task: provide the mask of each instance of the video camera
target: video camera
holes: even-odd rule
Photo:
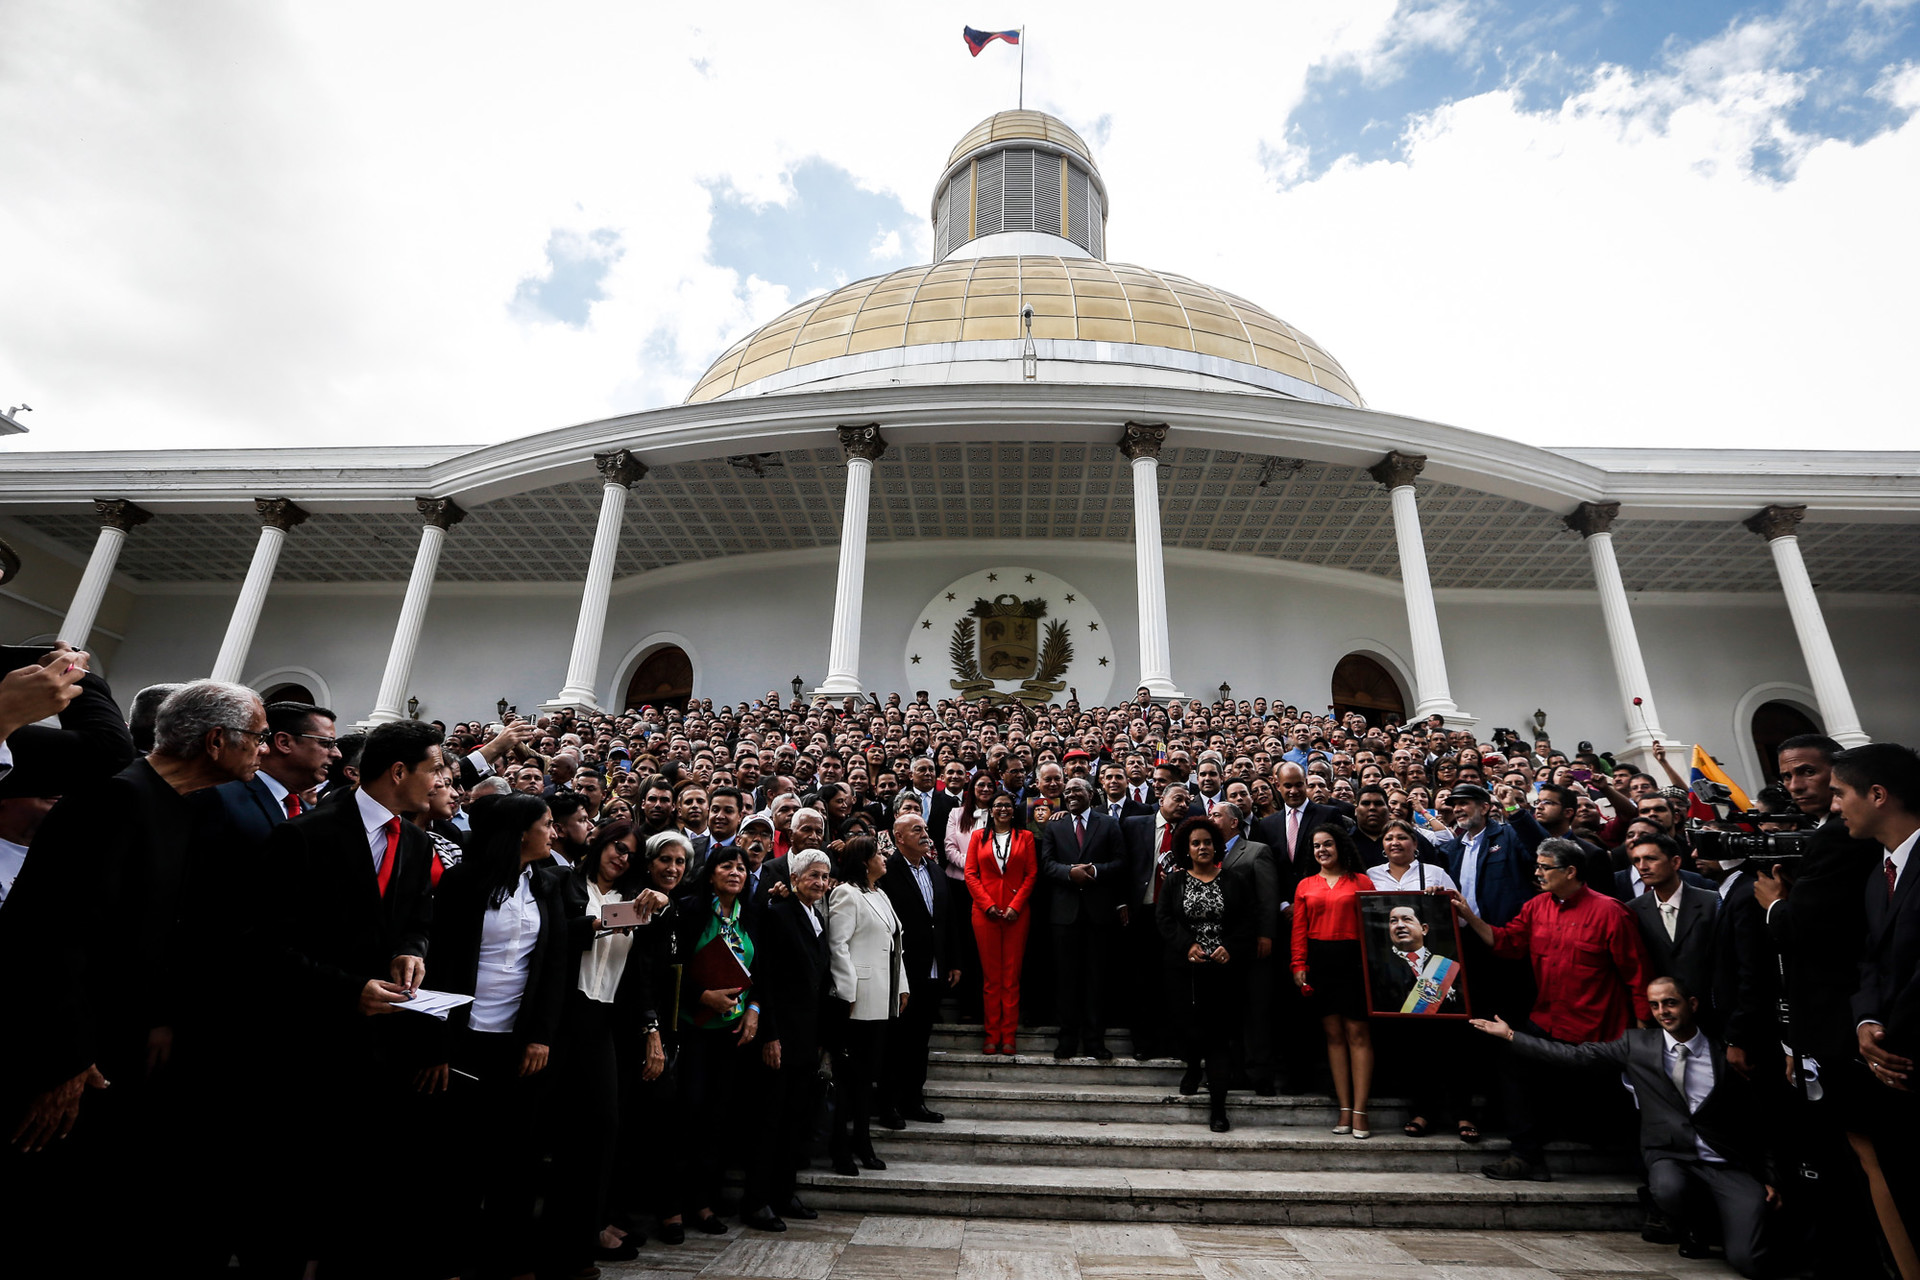
[[[1815,826],[1820,819],[1791,807],[1777,811],[1735,809],[1727,785],[1696,777],[1691,787],[1695,798],[1712,808],[1716,816],[1711,820],[1694,819],[1688,823],[1688,833],[1695,855],[1715,861],[1749,858],[1766,859],[1769,863],[1798,860],[1811,852]],[[1786,831],[1758,831],[1760,824],[1794,827]],[[1729,830],[1718,824],[1738,824],[1747,829]]]

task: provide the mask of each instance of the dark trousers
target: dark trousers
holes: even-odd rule
[[[771,1145],[767,1159],[767,1193],[772,1213],[781,1214],[795,1194],[797,1170],[810,1164],[815,1118],[820,1108],[824,1088],[820,1076],[818,1046],[789,1039],[782,1040],[782,1065],[775,1078],[777,1109],[763,1128]]]
[[[871,1155],[870,1121],[876,1076],[886,1059],[886,1048],[891,1024],[889,1020],[856,1020],[846,1016],[847,1004],[833,1000],[828,1007],[838,1010],[841,1021],[833,1054],[833,1075],[835,1087],[835,1113],[830,1149],[836,1159],[853,1154]]]
[[[1167,985],[1175,994],[1183,1058],[1192,1066],[1204,1066],[1209,1093],[1215,1103],[1223,1102],[1235,1073],[1236,1043],[1246,1000],[1245,972],[1240,963],[1224,965],[1208,962],[1196,963],[1182,959],[1167,968]]]
[[[973,903],[965,882],[949,877],[947,883],[948,935],[953,941],[953,966],[961,971],[960,985],[953,991],[961,1020],[971,1022],[984,1021],[983,967],[973,932]]]
[[[1275,1025],[1276,1011],[1275,987],[1280,971],[1281,958],[1276,954],[1266,959],[1255,958],[1245,964],[1244,1042],[1246,1075],[1254,1085],[1272,1084],[1278,1074],[1275,1043]]]
[[[766,1085],[758,1041],[742,1048],[733,1027],[685,1031],[681,1049],[681,1106],[687,1119],[691,1167],[683,1198],[685,1213],[695,1216],[703,1208],[718,1212],[724,1171],[730,1161],[738,1158],[745,1166],[744,1204],[751,1208],[767,1202],[766,1144],[757,1136],[765,1117]]]
[[[1105,1032],[1104,974],[1110,963],[1112,929],[1097,907],[1082,901],[1078,917],[1072,923],[1052,925],[1057,1016],[1060,1045],[1068,1047],[1103,1045]]]
[[[645,1080],[645,1039],[642,1034],[622,1035],[617,1052],[620,1086],[620,1127],[610,1189],[609,1215],[626,1226],[637,1214],[652,1214],[663,1221],[682,1212],[680,1198],[691,1177],[688,1158],[690,1128],[681,1101],[678,1037],[667,1027],[663,1046],[668,1064],[662,1074],[651,1081]]]
[[[1675,1224],[1698,1224],[1709,1204],[1717,1213],[1723,1236],[1727,1263],[1743,1276],[1756,1277],[1766,1262],[1764,1235],[1767,1214],[1764,1186],[1750,1174],[1732,1166],[1650,1152],[1647,1162],[1648,1186],[1657,1205]]]
[[[446,1219],[427,1217],[411,1221],[406,1229],[418,1234],[422,1222],[445,1221],[445,1237],[461,1255],[455,1260],[460,1275],[509,1276],[531,1270],[535,1264],[534,1218],[540,1190],[540,1137],[546,1073],[519,1075],[524,1049],[513,1034],[476,1032],[462,1028],[453,1033],[449,1061],[456,1074],[449,1082],[451,1156],[441,1174],[453,1205]],[[353,1184],[361,1199],[353,1212],[367,1217],[366,1181]]]
[[[1376,1091],[1405,1093],[1409,1097],[1412,1115],[1422,1117],[1434,1124],[1472,1118],[1471,1091],[1466,1063],[1474,1039],[1485,1039],[1462,1023],[1402,1018],[1375,1018],[1371,1023],[1376,1050]]]
[[[923,1091],[927,1075],[930,1039],[945,988],[944,976],[938,979],[920,974],[909,974],[910,992],[906,1008],[892,1024],[887,1035],[887,1055],[883,1077],[886,1087],[881,1096],[885,1104],[903,1112],[924,1106]]]
[[[570,1275],[591,1261],[601,1228],[606,1224],[609,1185],[619,1124],[619,1076],[614,1037],[614,1006],[587,998],[578,988],[569,993],[553,1058],[555,1113],[550,1131],[553,1153],[552,1188],[544,1215],[548,1252],[562,1271]]]
[[[1130,909],[1128,922],[1121,934],[1120,946],[1130,1028],[1135,1056],[1163,1056],[1173,1051],[1165,976],[1165,940],[1160,936],[1153,905],[1135,904]]]

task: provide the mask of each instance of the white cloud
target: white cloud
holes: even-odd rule
[[[706,13],[699,28],[621,5],[540,12],[497,4],[230,5],[216,10],[15,0],[0,33],[0,298],[0,398],[34,403],[33,432],[7,448],[495,439],[681,399],[713,354],[797,299],[705,260],[714,180],[755,201],[781,202],[793,166],[815,155],[921,211],[953,140],[1014,95],[1013,50],[967,58],[951,15],[861,8],[836,13],[752,4]],[[1459,102],[1422,121],[1402,161],[1343,165],[1282,191],[1262,159],[1292,163],[1285,122],[1315,61],[1461,37],[1464,10],[1429,6],[1420,29],[1376,0],[1309,13],[1278,5],[1182,24],[1178,41],[1137,39],[1156,9],[1039,5],[1029,19],[1027,102],[1107,133],[1098,157],[1114,197],[1113,256],[1186,273],[1258,300],[1328,343],[1375,404],[1539,442],[1793,443],[1908,445],[1913,416],[1896,381],[1919,330],[1906,210],[1914,208],[1920,126],[1909,124],[1858,148],[1781,134],[1799,81],[1773,70],[1766,30],[1735,32],[1708,67],[1603,76],[1559,111],[1532,115],[1498,92]],[[520,281],[545,276],[552,235],[606,228],[619,241],[586,325],[519,323],[510,306]],[[1758,138],[1798,147],[1799,167],[1784,185],[1753,178],[1744,161]],[[924,255],[928,246],[884,236],[855,275]],[[1894,101],[1920,100],[1912,71],[1882,82]]]

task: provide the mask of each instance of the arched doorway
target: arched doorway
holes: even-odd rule
[[[271,704],[277,702],[296,702],[314,705],[318,702],[313,693],[306,685],[289,682],[277,684],[264,691],[261,696],[264,703]]]
[[[676,645],[666,645],[654,651],[641,661],[629,682],[623,703],[625,710],[647,705],[684,711],[691,696],[693,684],[693,665],[686,651]]]
[[[1751,723],[1751,733],[1760,765],[1763,782],[1771,784],[1777,777],[1777,754],[1780,743],[1795,735],[1821,733],[1821,729],[1807,713],[1794,704],[1778,700],[1769,700],[1755,709]]]
[[[1381,726],[1390,715],[1404,722],[1406,713],[1403,695],[1393,675],[1375,658],[1361,653],[1349,653],[1336,665],[1332,679],[1331,702],[1337,715],[1343,716],[1349,712],[1359,712],[1371,726]]]

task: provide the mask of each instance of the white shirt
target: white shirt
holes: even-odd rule
[[[1723,904],[1743,873],[1738,869],[1732,869],[1718,885],[1718,892]]]
[[[28,853],[28,847],[0,837],[0,905],[4,905],[6,899],[21,870]]]
[[[267,788],[275,801],[285,810],[285,798],[291,791],[265,770],[261,769],[257,772],[256,776]]]
[[[531,867],[523,868],[514,892],[498,907],[489,907],[483,918],[474,997],[468,1026],[476,1032],[504,1033],[512,1030],[529,977],[530,959],[537,942],[540,925],[540,909],[531,888]]]
[[[4,741],[0,741],[0,778],[3,778],[12,771],[14,761],[11,750]]]
[[[1696,1113],[1711,1093],[1715,1084],[1715,1076],[1709,1040],[1704,1032],[1696,1030],[1696,1034],[1686,1045],[1688,1052],[1685,1071],[1685,1101],[1689,1114]],[[1667,1076],[1671,1078],[1679,1044],[1671,1034],[1663,1031],[1663,1060]],[[1696,1133],[1696,1147],[1701,1160],[1714,1163],[1726,1163],[1725,1159],[1704,1142]]]
[[[1424,874],[1425,887],[1457,892],[1458,887],[1445,869],[1422,863],[1416,859],[1407,869],[1403,878],[1395,879],[1390,864],[1382,864],[1368,869],[1366,873],[1376,889],[1383,891],[1415,891],[1421,888],[1421,878]]]
[[[369,796],[363,787],[355,792],[355,799],[367,836],[374,869],[377,874],[385,857],[387,846],[386,824],[397,816]]]
[[[1889,858],[1893,861],[1896,872],[1896,887],[1900,881],[1916,847],[1916,842],[1920,842],[1920,828],[1913,832],[1896,848],[1886,852],[1883,858]],[[1884,881],[1884,859],[1879,873]]]
[[[578,989],[590,999],[600,1003],[612,1004],[633,942],[633,933],[624,931],[597,932],[591,945],[582,956],[579,969]],[[587,883],[587,916],[602,917],[605,904],[626,901],[616,889],[603,895],[590,877]]]

